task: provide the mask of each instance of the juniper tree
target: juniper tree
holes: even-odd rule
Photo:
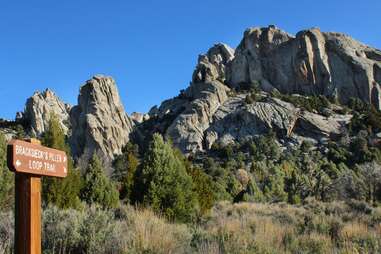
[[[66,138],[64,133],[56,116],[52,114],[49,121],[47,130],[44,134],[42,140],[42,144],[49,147],[56,149],[62,150],[66,152],[68,159],[68,174],[66,178],[62,179],[51,177],[43,178],[43,200],[48,204],[53,204],[61,208],[77,208],[80,202],[79,197],[79,193],[81,186],[81,179],[79,170],[74,169],[73,162],[71,158],[71,154],[69,146],[66,142]]]
[[[137,168],[139,164],[138,155],[138,150],[137,146],[129,142],[122,150],[122,154],[116,157],[113,163],[114,169],[113,176],[112,174],[112,179],[117,182],[120,195],[120,199],[130,199],[132,189],[133,185],[134,176]]]
[[[96,203],[101,205],[104,208],[114,208],[118,206],[119,196],[118,192],[115,186],[109,178],[105,175],[104,169],[100,160],[96,154],[94,154],[89,163],[85,171],[84,176],[83,186],[81,190],[81,199],[87,203],[90,204]]]
[[[154,211],[164,214],[168,219],[180,221],[190,221],[196,210],[196,199],[193,190],[192,178],[187,174],[185,166],[180,159],[176,157],[171,144],[164,142],[163,137],[159,134],[154,134],[141,166],[137,172],[135,184],[135,199],[142,202],[146,205],[151,205]]]

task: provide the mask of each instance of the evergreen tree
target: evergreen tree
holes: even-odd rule
[[[14,183],[14,176],[12,172],[8,169],[7,164],[7,144],[4,136],[1,132],[0,134],[0,210],[5,210],[9,209],[14,206],[13,205]]]
[[[96,203],[100,204],[104,208],[114,208],[118,206],[119,196],[118,192],[115,186],[105,174],[100,160],[96,154],[94,154],[85,172],[84,176],[84,180],[83,187],[81,190],[81,199],[89,204]]]
[[[269,201],[274,202],[286,201],[287,199],[287,195],[284,189],[285,189],[284,179],[284,175],[280,168],[277,166],[271,166],[269,172],[270,173],[265,180],[264,184],[265,184],[263,193]]]
[[[112,174],[112,179],[117,182],[120,196],[120,199],[130,199],[131,193],[133,186],[134,176],[137,168],[139,164],[138,155],[138,147],[132,143],[128,143],[123,149],[121,155],[117,156],[113,163],[114,169],[113,176]]]
[[[215,200],[215,193],[214,195],[215,189],[215,185],[210,176],[203,172],[199,167],[192,165],[191,161],[186,158],[179,149],[174,149],[175,156],[181,161],[182,161],[185,166],[187,174],[192,177],[194,195],[197,197],[198,204],[200,209],[200,213],[203,215],[209,212],[209,210],[213,207]]]
[[[135,192],[141,195],[135,197],[137,201],[142,201],[144,204],[149,205],[157,212],[164,214],[168,219],[180,221],[190,221],[196,210],[196,200],[193,193],[193,189],[192,178],[187,174],[186,169],[182,161],[176,157],[173,149],[171,145],[164,142],[163,137],[159,134],[154,134],[153,138],[147,151],[141,167],[137,172],[135,184]]]
[[[67,155],[68,159],[68,174],[66,178],[62,179],[51,177],[43,177],[43,200],[48,204],[53,204],[61,208],[78,208],[80,202],[79,197],[79,193],[81,186],[81,179],[79,170],[74,170],[73,162],[71,158],[71,154],[70,149],[66,142],[65,143],[66,138],[57,118],[54,114],[52,114],[49,121],[48,129],[44,134],[42,140],[42,144],[49,147],[56,149],[65,151]]]

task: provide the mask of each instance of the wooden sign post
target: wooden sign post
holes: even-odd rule
[[[67,157],[65,152],[45,147],[40,145],[40,141],[35,139],[31,139],[27,141],[13,140],[8,144],[7,159],[9,169],[15,172],[15,254],[41,254],[41,176],[67,177]]]

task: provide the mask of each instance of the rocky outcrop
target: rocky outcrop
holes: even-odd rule
[[[271,128],[282,138],[299,142],[308,139],[316,143],[323,142],[340,135],[352,116],[333,113],[328,115],[304,111],[289,103],[273,98],[269,94],[275,90],[289,94],[298,94],[302,96],[321,95],[346,103],[352,97],[358,98],[380,109],[381,51],[362,44],[343,34],[321,32],[317,27],[302,31],[293,36],[273,26],[263,28],[253,28],[246,30],[239,46],[234,50],[224,44],[216,44],[205,54],[200,56],[189,87],[181,92],[177,97],[163,102],[160,107],[153,107],[149,113],[151,119],[145,127],[151,128],[151,132],[161,132],[185,153],[207,150],[216,142],[225,144],[242,140],[265,133]],[[267,100],[247,105],[245,99],[249,90],[257,87],[261,88]],[[139,136],[146,136],[147,132]]]
[[[70,120],[72,127],[72,134],[70,138],[70,142],[73,154],[77,158],[83,156],[90,156],[95,152],[100,153],[107,159],[113,159],[115,154],[120,154],[123,146],[129,141],[129,135],[133,126],[133,122],[126,114],[118,93],[115,82],[111,77],[95,76],[84,84],[81,88],[77,106],[73,107],[70,113]]]
[[[53,91],[48,89],[43,92],[35,92],[32,97],[27,100],[24,112],[17,117],[18,121],[22,121],[28,124],[28,132],[33,136],[40,136],[47,130],[50,118],[53,114],[56,116],[65,134],[68,134],[70,127],[69,114],[71,107],[70,105],[63,102],[57,97]]]
[[[220,82],[216,80],[215,81],[204,83],[193,83],[186,92],[190,98],[196,98],[184,106],[186,109],[179,114],[168,128],[165,135],[172,140],[174,144],[186,153],[203,150],[203,145],[204,131],[209,127],[215,112],[219,107],[227,98],[227,93],[230,89]]]
[[[145,114],[137,112],[133,112],[130,116],[130,117],[136,124],[143,123],[141,122],[145,121],[149,119],[149,114]]]
[[[174,145],[181,149],[184,153],[189,153],[203,150],[204,135],[204,131],[209,128],[211,122],[214,114],[219,107],[227,100],[230,88],[224,84],[226,75],[226,67],[234,56],[234,50],[225,44],[216,44],[205,54],[199,56],[198,63],[193,73],[191,85],[186,89],[181,91],[178,97],[164,101],[159,107],[155,106],[148,112],[150,120],[137,127],[133,135],[135,140],[140,143],[148,141],[144,138],[155,132],[159,132],[165,135],[166,139],[171,139]]]
[[[193,74],[191,85],[176,98],[163,103],[159,109],[152,109],[150,114],[154,113],[160,117],[167,115],[172,121],[166,124],[168,127],[163,131],[166,137],[171,139],[176,146],[186,153],[199,151],[203,149],[203,142],[204,132],[209,126],[216,111],[228,97],[226,93],[230,90],[225,84],[224,86],[226,66],[234,56],[234,50],[224,44],[218,44],[213,47],[204,55],[200,56],[195,70]]]
[[[253,28],[246,31],[243,39],[237,49],[234,57],[227,69],[227,83],[232,87],[238,87],[242,85],[259,84],[264,90],[269,91],[275,88],[284,93],[296,93],[304,95],[313,95],[320,94],[329,97],[335,97],[341,102],[346,103],[350,97],[355,97],[372,104],[380,109],[380,80],[379,73],[381,61],[381,52],[358,42],[343,34],[337,33],[323,33],[317,28],[301,31],[295,37],[273,26],[265,28]]]
[[[341,133],[352,117],[351,115],[345,115],[333,114],[329,116],[325,116],[300,109],[291,104],[269,96],[264,100],[247,105],[245,101],[245,94],[241,94],[230,98],[220,107],[214,115],[212,124],[205,132],[205,148],[210,149],[215,142],[222,145],[248,140],[255,136],[265,134],[272,130],[277,133],[278,138],[283,139],[295,140],[295,142],[300,143],[306,139],[316,142],[323,142],[330,139],[333,139]]]

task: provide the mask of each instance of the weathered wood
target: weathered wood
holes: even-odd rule
[[[15,178],[15,203],[16,207],[15,212],[15,254],[41,254],[41,177],[38,176],[20,173],[16,173]],[[38,140],[32,138],[29,142],[36,144],[41,144]]]

